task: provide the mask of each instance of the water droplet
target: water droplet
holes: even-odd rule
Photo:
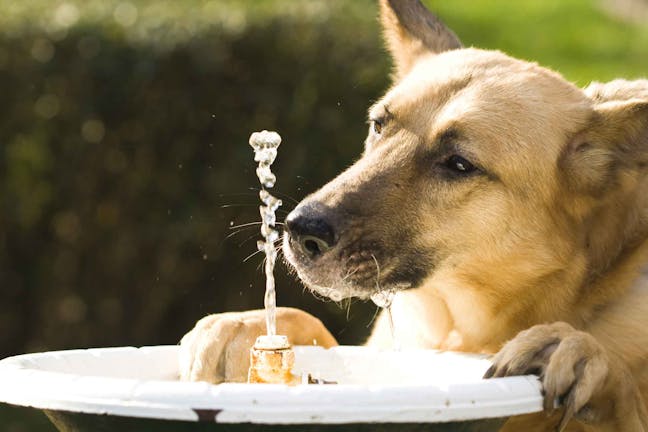
[[[393,301],[395,294],[395,290],[382,290],[378,291],[371,295],[371,299],[378,307],[385,308],[389,308]]]
[[[392,308],[392,304],[396,293],[396,289],[387,289],[378,291],[371,295],[371,300],[379,307],[385,310],[388,315],[389,324],[392,338],[392,342],[393,346],[396,350],[400,349],[398,341],[396,338],[394,321],[393,317]]]

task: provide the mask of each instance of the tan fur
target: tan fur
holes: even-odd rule
[[[549,431],[560,425],[570,431],[648,431],[646,404],[648,396],[648,279],[643,273],[648,256],[648,81],[617,80],[606,84],[594,83],[582,91],[551,70],[492,51],[459,48],[459,40],[415,0],[380,0],[384,27],[396,65],[395,84],[369,112],[380,128],[372,124],[361,160],[299,205],[323,207],[340,235],[334,250],[312,261],[299,254],[290,235],[283,240],[286,256],[304,282],[312,289],[333,297],[358,296],[366,299],[377,287],[398,289],[392,309],[398,337],[404,347],[448,349],[496,354],[490,375],[497,376],[534,372],[542,374],[548,415],[513,417],[505,427],[505,431]],[[250,325],[239,315],[219,315],[199,324],[183,341],[184,378],[217,380],[240,376],[241,371],[227,371],[227,356],[233,357],[260,332],[262,318],[257,312]],[[286,332],[296,340],[318,339],[329,346],[335,341],[317,320],[304,313],[282,311],[278,322],[289,322]],[[368,341],[369,345],[392,346],[387,318],[380,315]],[[448,156],[459,154],[480,168],[468,176],[447,170]],[[553,396],[563,396],[564,406],[554,413]]]

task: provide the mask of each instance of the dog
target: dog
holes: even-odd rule
[[[283,248],[288,262],[308,288],[336,300],[352,296],[367,299],[378,290],[395,291],[392,308],[397,336],[403,347],[442,349],[495,354],[486,378],[534,373],[541,376],[545,413],[514,417],[503,426],[503,431],[648,431],[648,211],[648,80],[594,83],[581,90],[551,70],[497,52],[463,47],[458,37],[417,0],[379,0],[386,42],[395,64],[392,88],[369,110],[369,129],[362,158],[332,181],[302,201],[287,217]],[[245,381],[248,349],[264,330],[263,310],[213,315],[200,320],[181,342],[180,368],[182,380]],[[278,331],[289,336],[295,344],[336,345],[336,341],[318,319],[297,309],[278,308]],[[392,338],[385,312],[377,319],[367,345],[390,346]]]

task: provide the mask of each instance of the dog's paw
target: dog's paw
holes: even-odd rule
[[[182,381],[204,381],[216,384],[222,382],[245,382],[247,378],[250,350],[258,336],[265,334],[265,311],[261,310],[237,312],[210,315],[200,320],[181,340],[179,354],[179,374]],[[317,345],[327,348],[338,344],[318,318],[300,310],[291,308],[279,307],[276,312],[278,334],[286,335],[293,345]]]
[[[259,313],[242,312],[210,315],[198,321],[194,328],[183,337],[180,343],[179,360],[179,372],[181,380],[190,381],[204,381],[215,384],[226,381],[235,382],[242,382],[246,380],[249,363],[249,350],[256,338],[264,332],[264,316]]]
[[[594,400],[608,399],[606,395],[611,386],[609,382],[610,361],[602,346],[591,335],[577,330],[565,323],[555,323],[547,325],[538,325],[520,333],[505,345],[493,359],[493,366],[485,373],[485,378],[532,374],[538,375],[542,381],[544,394],[544,409],[547,414],[552,414],[559,405],[564,410],[560,419],[557,430],[561,432],[572,418],[591,423],[601,421],[603,414]]]

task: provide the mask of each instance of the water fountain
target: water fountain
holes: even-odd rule
[[[277,180],[270,168],[277,155],[277,150],[282,138],[277,133],[264,130],[251,135],[249,142],[255,153],[254,161],[258,162],[256,173],[261,185],[259,196],[263,204],[259,207],[261,220],[261,234],[264,239],[258,241],[257,246],[260,251],[264,251],[265,257],[265,265],[266,287],[264,299],[264,304],[266,316],[266,335],[259,336],[250,352],[250,367],[248,377],[248,383],[271,383],[296,384],[301,381],[291,373],[294,365],[294,352],[287,336],[276,334],[276,295],[274,273],[277,252],[275,248],[275,243],[279,238],[279,232],[275,229],[276,219],[276,210],[281,206],[282,202],[265,189],[272,188]]]
[[[0,360],[0,403],[36,408],[45,412],[61,432],[78,432],[104,430],[168,432],[201,431],[395,431],[496,431],[508,416],[541,411],[542,405],[541,388],[536,376],[510,377],[485,380],[481,378],[491,363],[483,356],[424,350],[383,351],[366,347],[342,346],[329,349],[313,346],[291,347],[286,337],[276,334],[273,266],[276,256],[273,243],[278,240],[274,212],[281,203],[267,191],[276,180],[270,169],[281,139],[276,133],[265,131],[251,136],[250,143],[255,150],[255,160],[259,163],[257,174],[263,187],[260,192],[263,241],[258,245],[266,254],[265,272],[267,277],[265,298],[267,334],[259,339],[252,350],[253,367],[250,373],[252,382],[288,382],[291,378],[277,380],[267,376],[262,361],[284,360],[295,376],[307,376],[310,371],[318,371],[318,377],[338,385],[301,385],[233,383],[214,385],[203,382],[179,382],[178,377],[178,346],[107,348],[39,353],[18,356]],[[372,300],[387,311],[394,332],[390,308],[395,292],[378,288]]]

